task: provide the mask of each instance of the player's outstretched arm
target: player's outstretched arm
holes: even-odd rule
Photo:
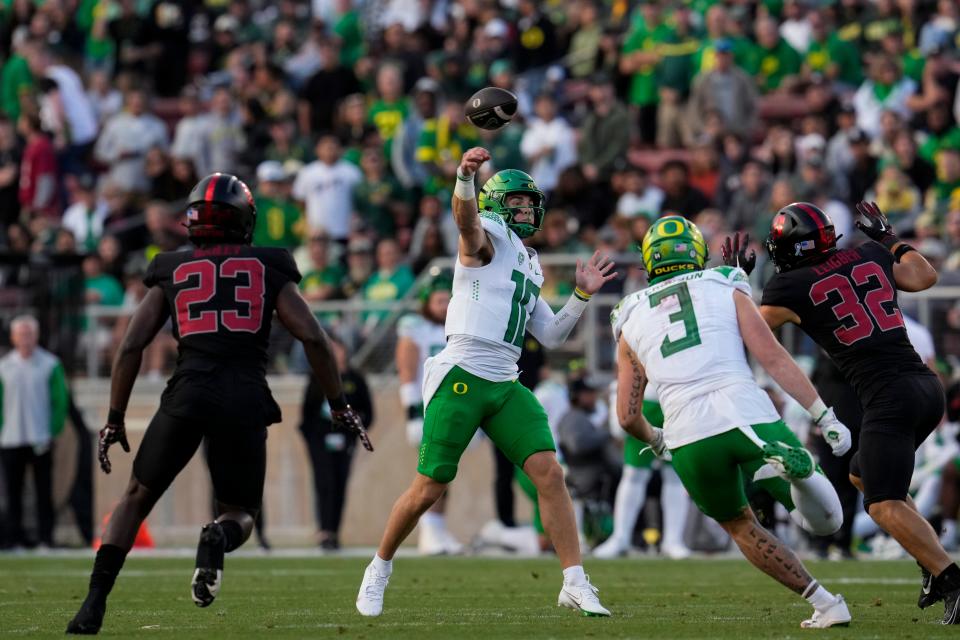
[[[526,329],[544,346],[551,349],[559,347],[567,338],[581,316],[591,297],[607,282],[617,276],[617,272],[611,272],[615,264],[609,256],[596,251],[587,263],[577,260],[574,292],[560,311],[554,314],[551,308],[542,298],[538,300]]]
[[[821,429],[825,438],[836,456],[842,455],[848,451],[852,443],[850,431],[836,419],[832,409],[827,408],[810,381],[783,346],[779,343],[750,297],[741,291],[734,291],[734,297],[740,333],[747,348],[765,370],[783,389],[789,395],[808,411],[812,419]]]
[[[140,369],[143,351],[153,339],[166,321],[169,314],[163,292],[159,287],[152,287],[147,293],[134,313],[115,356],[112,367],[111,380],[110,405],[107,423],[100,433],[98,447],[98,458],[102,470],[109,474],[112,468],[108,455],[109,447],[115,443],[119,443],[126,453],[130,451],[125,432],[124,416],[134,383]]]
[[[886,247],[895,257],[896,261],[893,266],[895,283],[898,289],[906,291],[920,291],[930,288],[937,282],[938,274],[932,265],[918,252],[911,246],[901,241],[876,203],[861,201],[856,206],[857,213],[856,226],[865,234]]]
[[[343,393],[340,375],[328,337],[311,311],[293,282],[288,282],[281,290],[277,298],[276,307],[279,319],[295,338],[302,342],[309,363],[329,404],[335,425],[339,427],[357,434],[366,449],[373,450],[359,416],[347,403]]]
[[[651,445],[656,455],[661,458],[665,451],[662,430],[651,426],[642,416],[642,404],[647,381],[644,368],[622,335],[618,342],[617,364],[618,362],[616,411],[620,427],[632,436]]]
[[[490,159],[490,153],[481,147],[474,147],[464,152],[457,173],[457,182],[452,200],[452,211],[459,230],[459,253],[461,262],[468,267],[478,267],[489,263],[493,255],[493,247],[481,225],[474,183],[474,176],[482,164]]]

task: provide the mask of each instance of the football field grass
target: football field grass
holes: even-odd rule
[[[442,558],[433,559],[401,558],[395,561],[394,575],[388,588],[384,615],[374,620],[360,617],[353,604],[367,558],[287,557],[228,557],[223,588],[217,601],[208,609],[197,609],[190,599],[188,586],[193,564],[191,558],[133,558],[128,559],[110,601],[102,635],[112,637],[191,638],[312,638],[323,637],[375,639],[560,638],[799,638],[917,638],[955,637],[960,629],[938,626],[941,603],[923,612],[916,607],[920,573],[911,561],[808,563],[808,567],[830,589],[845,595],[854,619],[849,629],[801,630],[798,623],[812,612],[807,604],[742,561],[733,559],[673,561],[638,559],[586,562],[604,604],[615,614],[611,619],[583,618],[576,612],[555,606],[561,579],[556,559]],[[0,637],[59,637],[85,595],[91,558],[0,556]]]

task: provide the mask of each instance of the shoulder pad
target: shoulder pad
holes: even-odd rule
[[[715,279],[744,292],[750,295],[752,290],[749,283],[749,279],[745,271],[739,267],[729,266],[721,266],[706,270],[708,275],[709,274]]]
[[[610,314],[610,320],[615,340],[619,340],[620,333],[622,328],[632,311],[643,296],[643,291],[637,291],[623,298],[612,310]]]

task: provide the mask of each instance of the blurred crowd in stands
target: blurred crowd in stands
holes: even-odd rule
[[[954,0],[330,0],[11,0],[0,5],[0,293],[26,284],[29,265],[72,260],[82,270],[84,302],[128,307],[142,295],[141,274],[155,253],[184,245],[183,200],[197,179],[216,170],[235,173],[252,185],[259,210],[255,244],[289,247],[305,275],[302,291],[311,302],[350,298],[379,301],[400,299],[431,259],[455,254],[456,234],[448,205],[459,156],[469,146],[484,145],[493,154],[480,179],[503,167],[527,170],[549,196],[544,228],[532,240],[541,253],[577,253],[595,247],[626,254],[655,218],[670,211],[696,220],[717,259],[721,240],[732,230],[749,231],[759,254],[774,211],[794,200],[810,200],[829,212],[846,244],[863,240],[852,226],[852,203],[872,199],[941,271],[945,285],[960,282],[960,8]],[[467,96],[488,84],[508,88],[520,98],[520,117],[499,132],[479,131],[464,120],[462,107]],[[931,328],[942,353],[960,350],[960,307],[942,303]],[[564,294],[567,279],[554,271],[544,294]],[[624,269],[610,293],[643,275]],[[771,266],[762,264],[755,277],[761,286]],[[109,349],[113,338],[96,338],[97,348]]]

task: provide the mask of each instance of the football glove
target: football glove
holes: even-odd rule
[[[420,446],[422,441],[424,420],[421,418],[411,418],[406,421],[406,434],[409,444],[416,447]]]
[[[858,214],[855,224],[865,235],[891,249],[900,239],[894,232],[888,220],[876,203],[861,201],[855,206]]]
[[[130,452],[130,448],[123,424],[111,424],[107,423],[99,432],[98,449],[98,458],[102,471],[107,474],[111,473],[112,466],[108,456],[108,450],[112,444],[119,443],[125,452]]]
[[[659,459],[669,461],[672,457],[669,450],[666,446],[662,428],[654,427],[651,426],[654,436],[653,441],[649,442],[647,447],[640,451],[642,455],[647,449],[652,450],[655,456]]]
[[[831,448],[833,455],[839,457],[845,455],[850,449],[852,445],[852,438],[850,430],[842,423],[838,420],[832,408],[828,408],[827,411],[814,423],[820,428],[822,436],[827,443]]]
[[[363,425],[359,415],[350,405],[346,405],[344,409],[336,411],[331,411],[332,420],[335,428],[340,429],[358,436],[364,448],[372,452],[374,449],[368,435],[367,431]]]
[[[733,237],[727,236],[724,242],[721,246],[721,254],[724,265],[741,268],[749,275],[754,269],[756,265],[756,252],[751,249],[749,257],[746,253],[750,238],[749,234],[744,234],[742,240],[739,232],[735,232]]]

